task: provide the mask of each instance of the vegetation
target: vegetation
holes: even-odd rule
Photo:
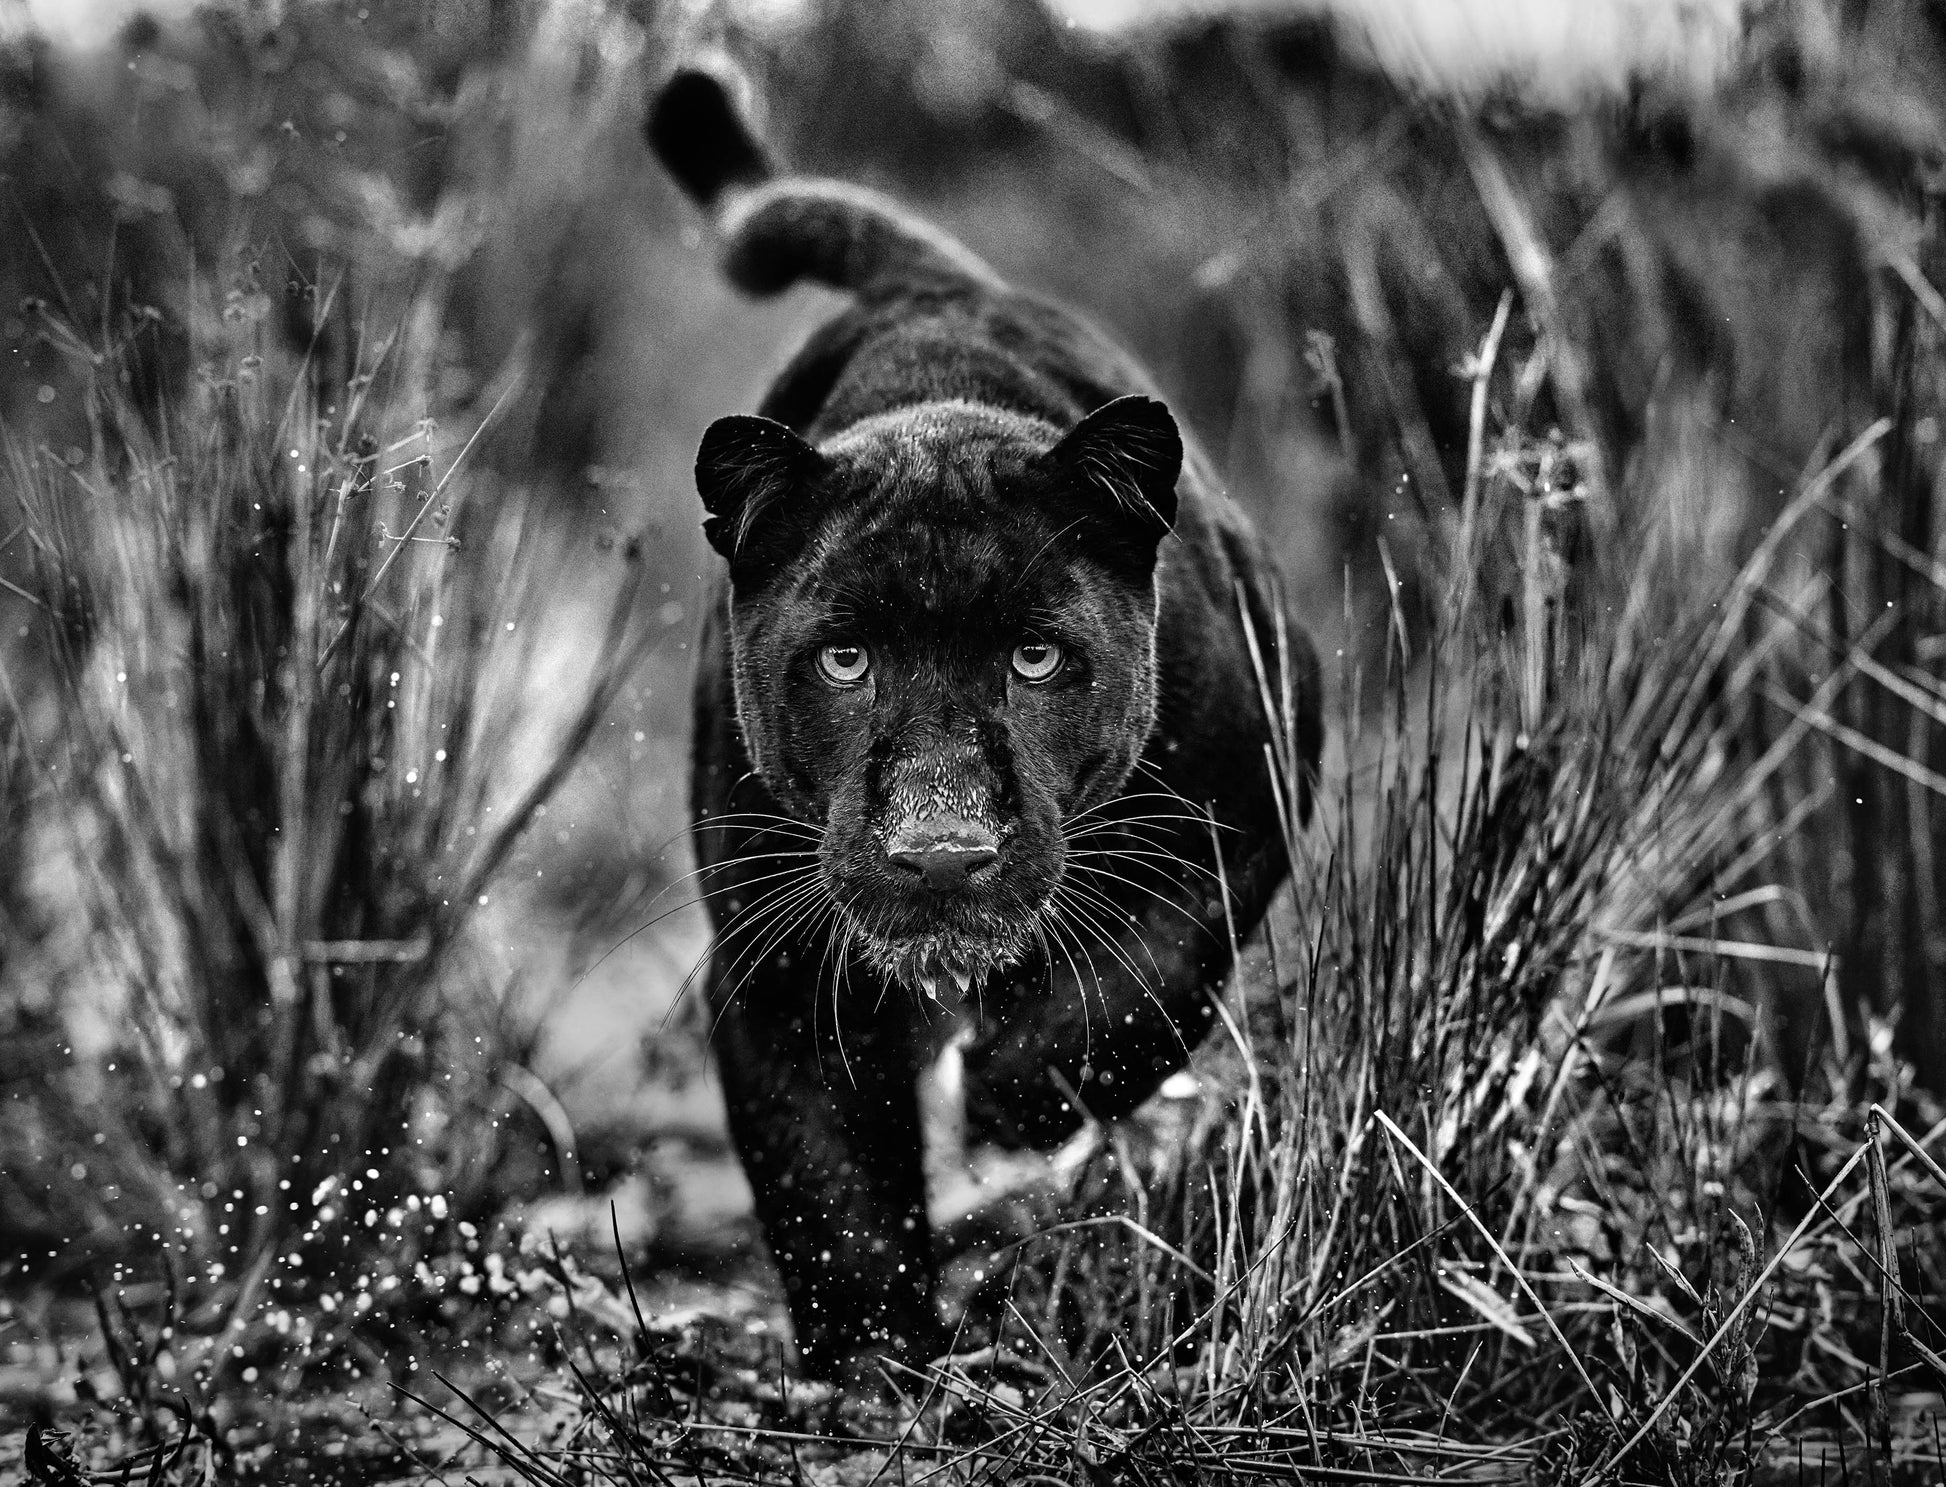
[[[1904,5],[1767,11],[1707,101],[1643,89],[1583,116],[1413,97],[1324,26],[1218,24],[1091,45],[1001,6],[932,34],[834,3],[736,41],[765,80],[787,146],[846,175],[890,176],[1018,277],[1067,291],[1124,328],[1216,439],[1244,494],[1289,552],[1330,654],[1337,716],[1288,908],[1225,995],[1222,1027],[1183,1086],[948,1225],[961,1343],[927,1371],[849,1399],[790,1379],[757,1260],[685,1267],[601,1210],[608,1234],[554,1234],[522,1201],[605,1162],[534,1071],[540,1017],[494,948],[518,921],[566,934],[559,899],[515,886],[576,865],[531,830],[652,731],[654,826],[618,846],[646,865],[676,821],[679,709],[643,729],[610,726],[629,700],[680,694],[671,585],[694,564],[683,472],[700,423],[766,360],[775,320],[739,343],[682,219],[631,149],[639,84],[674,47],[672,19],[494,7],[360,27],[331,4],[265,29],[240,11],[131,32],[118,43],[177,110],[143,138],[116,133],[85,66],[20,48],[7,108],[24,249],[4,271],[33,297],[8,386],[7,633],[0,697],[0,1376],[28,1481],[1931,1481],[1946,1466],[1946,1002],[1940,1001],[1937,864],[1946,837],[1945,615],[1936,413],[1946,312],[1935,197],[1940,44]],[[657,932],[651,867],[582,877],[604,945]],[[911,147],[869,156],[834,67],[877,80]],[[77,199],[149,199],[131,244],[89,240]],[[289,189],[241,202],[185,185],[199,170],[234,183],[261,145]],[[591,260],[636,232],[646,288]]]

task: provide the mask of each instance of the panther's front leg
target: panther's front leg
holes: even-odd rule
[[[730,1125],[769,1247],[784,1281],[803,1369],[815,1377],[834,1378],[882,1353],[919,1363],[944,1350],[941,1330],[931,1303],[932,1265],[921,1155],[916,1060],[902,992],[878,999],[854,981],[840,1009],[828,995],[818,1017],[815,980],[803,964],[768,965],[738,985],[742,972],[721,952],[711,971],[712,1002],[721,1008],[714,1041],[726,1093]]]

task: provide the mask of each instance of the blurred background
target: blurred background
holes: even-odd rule
[[[1422,648],[1454,603],[1457,566],[1490,634],[1544,621],[1562,647],[1599,612],[1669,613],[1728,583],[1774,521],[1835,458],[1868,475],[1874,503],[1791,538],[1805,612],[1904,686],[1832,697],[1812,663],[1777,678],[1842,744],[1771,773],[1784,890],[1742,902],[1736,934],[1798,957],[1736,970],[1793,1079],[1830,1052],[1894,1039],[1920,1087],[1946,1087],[1939,897],[1938,344],[1946,318],[1937,210],[1946,141],[1946,6],[1917,0],[980,0],[413,0],[0,0],[0,657],[0,1088],[0,1287],[24,1296],[164,1246],[260,1293],[292,1245],[351,1255],[340,1228],[393,1221],[439,1193],[442,1223],[554,1194],[621,1194],[630,1232],[680,1255],[738,1236],[744,1203],[684,987],[706,945],[683,845],[689,657],[706,558],[689,470],[707,423],[747,408],[832,299],[744,302],[720,281],[703,224],[642,146],[644,98],[679,59],[727,54],[748,74],[760,125],[794,167],[881,186],[957,234],[1014,283],[1082,308],[1138,352],[1272,541],[1328,660],[1334,719],[1374,706],[1390,637]],[[1804,709],[1751,724],[1755,760]],[[1545,678],[1508,674],[1539,715]],[[1358,764],[1337,727],[1330,769]]]

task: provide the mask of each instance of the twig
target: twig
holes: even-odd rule
[[[1923,1149],[1923,1142],[1912,1137],[1891,1113],[1876,1102],[1869,1107],[1869,1113],[1878,1119],[1905,1144],[1912,1155],[1916,1157],[1940,1186],[1946,1192],[1946,1170]],[[1946,1121],[1930,1130],[1925,1140],[1930,1140],[1946,1129]]]

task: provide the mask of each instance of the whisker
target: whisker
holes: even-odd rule
[[[1205,833],[1208,829],[1208,818],[1167,811],[1145,811],[1122,816],[1094,816],[1073,818],[1066,823],[1071,835],[1084,835],[1097,831],[1151,824],[1171,824],[1192,826]]]
[[[1190,910],[1170,897],[1110,869],[1093,864],[1073,863],[1073,872],[1094,878],[1122,884],[1142,894],[1152,902],[1168,907],[1199,928],[1204,928],[1203,920]],[[1095,896],[1103,906],[1118,914],[1126,911],[1098,891]]]
[[[774,861],[787,857],[815,858],[818,854],[814,852],[796,853],[758,853],[701,867],[683,876],[687,878],[695,878],[722,873],[734,867]],[[752,886],[791,874],[799,874],[808,870],[802,863],[742,881],[739,887]]]
[[[824,834],[820,827],[772,813],[736,812],[717,815],[694,823],[686,829],[689,834],[696,835],[708,832],[746,830],[757,836],[775,835],[813,841],[821,840]]]
[[[1059,887],[1049,902],[1050,923],[1058,933],[1065,930],[1067,943],[1073,947],[1067,954],[1069,967],[1076,980],[1084,1022],[1084,1062],[1091,1057],[1092,1047],[1091,1019],[1087,996],[1088,988],[1074,959],[1076,950],[1089,965],[1089,975],[1093,980],[1096,994],[1106,1010],[1107,1004],[1102,979],[1093,958],[1080,938],[1078,927],[1069,921],[1068,906],[1062,902]]]
[[[850,943],[851,927],[833,899],[834,933],[826,937],[824,954],[820,958],[817,979],[813,989],[813,1046],[821,1080],[829,1081],[824,1073],[822,1044],[818,1036],[818,1020],[827,970],[830,975],[834,1035],[841,1058],[845,1063],[849,1076],[849,1062],[843,1046],[841,1015],[839,1001],[841,976],[847,972],[846,957]]]
[[[817,842],[823,838],[821,829],[804,822],[771,813],[729,813],[701,822],[692,822],[676,830],[641,855],[646,860],[652,860],[660,857],[684,838],[705,831],[728,828],[744,820],[764,820],[774,822],[778,825],[764,829],[766,833],[781,826],[789,827],[806,840]]]
[[[1072,823],[1063,829],[1063,840],[1078,843],[1105,837],[1128,836],[1154,847],[1167,849],[1171,843],[1182,840],[1193,834],[1181,828],[1194,828],[1193,837],[1199,841],[1207,840],[1207,823],[1196,819],[1155,813],[1129,817],[1097,820],[1073,828]]]
[[[815,875],[807,871],[795,878],[768,891],[740,910],[717,932],[717,944],[728,945],[739,935],[761,936],[762,929],[817,890],[820,885]]]
[[[840,960],[844,999],[849,1000],[851,993],[852,947],[858,933],[857,926],[847,919],[842,922],[843,945],[840,954]],[[843,1039],[839,992],[834,981],[833,1005],[834,1021],[834,1037],[847,1078],[855,1089],[857,1083]]]
[[[719,862],[700,866],[671,880],[642,906],[642,912],[647,913],[670,892],[693,879],[698,880],[746,863],[793,857],[816,857],[816,851],[798,852],[753,852]],[[707,893],[675,904],[635,925],[609,946],[572,982],[569,991],[576,989],[617,953],[644,932],[673,915],[707,902]],[[752,884],[768,881],[782,873],[768,875],[751,880]],[[787,871],[804,871],[802,867]]]
[[[814,869],[807,868],[787,877],[787,881],[761,894],[738,910],[719,930],[713,941],[712,951],[730,947],[738,936],[752,936],[752,943],[761,939],[765,927],[815,893],[820,884]],[[747,945],[735,953],[739,959],[749,950]]]
[[[1149,867],[1150,861],[1170,867],[1180,867],[1202,875],[1214,883],[1222,882],[1220,875],[1201,864],[1166,853],[1122,848],[1070,848],[1067,855],[1071,859],[1107,858],[1118,861],[1132,861],[1134,865],[1161,872],[1162,867]]]
[[[634,926],[608,947],[576,977],[569,989],[571,991],[579,987],[611,958],[638,937],[674,915],[705,905],[709,896],[705,893],[674,904]],[[750,880],[753,885],[774,879],[809,872],[813,869],[798,867]],[[695,975],[693,970],[678,993],[678,1003],[690,980]],[[673,1004],[664,1019],[665,1028],[669,1017],[673,1015],[676,1008]],[[648,907],[653,907],[653,899]],[[658,893],[657,900],[663,895]],[[696,876],[692,873],[684,876]],[[706,871],[700,868],[697,872]]]
[[[820,885],[814,883],[801,890],[789,900],[787,905],[774,910],[754,950],[739,954],[731,969],[741,962],[744,967],[735,984],[722,996],[709,1035],[712,1042],[717,1028],[742,991],[772,952],[808,921],[815,921],[815,916],[831,902],[816,891]]]
[[[1165,1024],[1175,1035],[1177,1043],[1186,1056],[1191,1050],[1175,1020],[1152,987],[1142,976],[1116,938],[1086,910],[1086,905],[1078,901],[1070,905],[1080,922],[1091,927],[1107,949],[1118,957],[1137,985],[1161,1016]],[[1145,942],[1138,940],[1156,972],[1156,979],[1159,984],[1163,978],[1152,951]]]
[[[1092,815],[1104,813],[1129,804],[1148,801],[1166,801],[1181,808],[1182,813],[1199,818],[1205,817],[1205,811],[1173,789],[1165,789],[1153,791],[1126,791],[1076,813],[1074,819],[1082,819]]]
[[[1065,886],[1075,897],[1070,905],[1079,921],[1094,931],[1107,949],[1135,981],[1146,989],[1147,984],[1133,958],[1121,944],[1117,920],[1124,914],[1120,908],[1083,885],[1070,880]],[[1158,983],[1164,978],[1146,941],[1137,938],[1148,957]]]
[[[1119,807],[1133,803],[1157,800],[1167,801],[1182,808],[1178,811],[1126,818],[1130,820],[1165,820],[1187,825],[1193,824],[1204,834],[1214,826],[1219,831],[1237,832],[1239,828],[1215,822],[1207,810],[1192,803],[1171,787],[1153,764],[1138,759],[1135,771],[1147,776],[1162,788],[1158,790],[1126,792],[1078,813],[1065,824],[1064,828],[1072,837],[1074,826],[1093,817],[1108,820],[1117,819],[1111,814]]]

